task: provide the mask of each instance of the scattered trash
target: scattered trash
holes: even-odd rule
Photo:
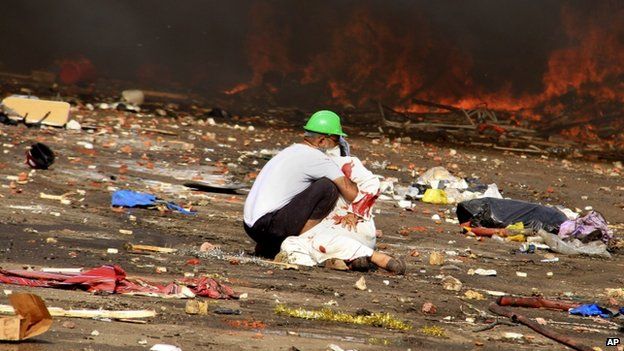
[[[131,208],[136,207],[143,207],[150,208],[159,205],[165,206],[168,210],[174,210],[184,214],[196,214],[196,212],[187,210],[172,202],[168,202],[158,199],[155,195],[128,190],[116,190],[112,196],[112,206],[117,207],[127,207]]]
[[[421,310],[424,314],[436,314],[437,310],[436,306],[429,302],[427,302],[422,305]]]
[[[301,308],[290,308],[280,304],[275,307],[275,314],[298,318],[326,321],[330,321],[353,324],[364,325],[368,325],[396,330],[409,330],[413,327],[405,322],[400,320],[388,313],[372,313],[369,315],[352,315],[347,313],[334,311],[327,308],[320,310],[308,310]]]
[[[516,274],[516,276],[525,278],[529,275],[525,272],[521,272],[517,271]]]
[[[479,268],[477,269],[470,269],[467,273],[468,275],[472,275],[489,276],[496,276],[497,274],[496,270],[491,269],[489,270]]]
[[[9,109],[19,116],[23,117],[23,122],[29,125],[37,125],[42,124],[57,127],[61,127],[65,126],[69,118],[70,104],[66,102],[44,100],[30,97],[13,96],[9,96],[2,101],[2,105]]]
[[[366,281],[363,275],[361,278],[356,281],[355,286],[358,290],[363,290],[361,291],[367,290]]]
[[[432,251],[429,257],[429,263],[430,265],[439,266],[443,265],[445,261],[445,257],[444,253],[435,251]]]
[[[612,318],[615,314],[611,311],[596,304],[585,304],[569,310],[569,313],[573,315],[579,315],[587,317],[588,316],[599,316],[603,318]]]
[[[522,315],[518,314],[495,303],[489,304],[489,310],[495,314],[509,318],[513,321],[527,326],[537,332],[551,339],[563,344],[576,350],[585,351],[590,351],[594,348],[582,344],[575,340],[550,329],[545,326]]]
[[[38,169],[47,169],[54,163],[55,159],[55,154],[49,147],[42,143],[34,143],[31,147],[27,153],[26,157],[27,159],[27,163],[31,168]]]
[[[217,299],[224,299],[237,298],[238,296],[230,287],[220,283],[214,279],[205,277],[193,279],[187,278],[179,280],[180,284],[172,283],[165,285],[151,284],[141,279],[137,281],[127,279],[125,271],[121,267],[114,265],[105,265],[100,267],[88,270],[78,274],[47,273],[22,270],[0,270],[0,282],[6,284],[69,289],[82,289],[93,293],[97,292],[168,298],[191,298],[197,296],[202,296]]]
[[[145,99],[145,96],[142,90],[125,90],[121,92],[122,99],[123,101],[133,105],[137,105],[138,106],[143,104]]]
[[[187,301],[185,307],[185,311],[187,314],[196,315],[207,315],[208,313],[208,303],[205,301],[200,301],[196,299],[192,299]]]
[[[442,205],[448,204],[449,202],[445,193],[444,190],[438,189],[427,189],[422,199],[423,202],[428,203]]]
[[[538,235],[542,237],[551,250],[558,253],[566,255],[581,255],[594,256],[606,258],[611,258],[611,254],[607,250],[607,245],[600,240],[593,241],[586,243],[584,243],[577,239],[573,239],[567,242],[562,240],[558,235],[552,234],[542,230],[538,231]]]
[[[485,300],[485,297],[480,293],[476,291],[472,290],[467,290],[464,294],[464,296],[468,299],[481,300]]]
[[[81,124],[75,120],[71,120],[65,124],[65,128],[68,130],[81,130],[82,128]]]
[[[168,344],[154,344],[150,349],[150,351],[182,351],[182,349],[176,346]]]
[[[515,340],[519,340],[524,338],[524,335],[519,333],[510,332],[506,332],[502,334],[505,339]]]
[[[461,281],[451,276],[445,276],[442,280],[442,284],[444,289],[452,291],[459,291],[461,290],[463,285]]]
[[[561,225],[558,234],[561,239],[574,238],[579,239],[585,242],[601,239],[606,245],[613,237],[613,232],[608,227],[607,222],[601,214],[595,211],[590,211],[589,213],[582,217],[572,220],[565,221]]]
[[[202,252],[209,252],[219,248],[219,247],[208,242],[203,242],[199,249],[201,253]]]
[[[125,243],[123,248],[127,250],[127,251],[148,252],[170,253],[174,253],[178,251],[177,249],[171,248],[162,247],[147,245],[134,244],[130,243]]]
[[[241,315],[242,313],[242,311],[238,309],[221,308],[217,308],[212,311],[212,312],[216,314],[225,315]]]
[[[37,295],[25,293],[14,293],[9,295],[9,300],[11,304],[11,309],[17,316],[0,318],[0,340],[17,341],[27,339],[44,333],[51,327],[53,320],[43,300]]]

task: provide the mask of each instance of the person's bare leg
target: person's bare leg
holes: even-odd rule
[[[405,273],[406,267],[405,263],[402,260],[393,258],[386,254],[376,251],[374,251],[371,257],[371,262],[380,267],[393,273],[401,275]]]
[[[322,221],[322,219],[309,219],[304,225],[300,233],[298,234],[302,234],[311,229]]]

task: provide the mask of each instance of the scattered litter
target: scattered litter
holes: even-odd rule
[[[468,299],[481,300],[485,300],[485,297],[480,293],[476,291],[472,290],[467,290],[464,294],[464,296]]]
[[[121,267],[114,265],[105,265],[100,267],[85,271],[79,274],[67,274],[38,272],[23,270],[0,270],[0,283],[30,286],[69,289],[82,289],[93,293],[97,292],[168,298],[191,298],[197,296],[202,296],[217,299],[224,299],[237,298],[238,296],[230,287],[220,283],[214,279],[205,277],[192,279],[188,278],[180,279],[178,283],[171,283],[167,285],[150,284],[142,279],[127,279],[125,271]]]
[[[70,120],[70,121],[66,123],[65,128],[68,130],[81,130],[82,128],[81,124],[78,121],[74,120]]]
[[[354,286],[359,290],[363,290],[361,291],[367,290],[367,288],[365,278],[363,275],[361,278],[357,280]]]
[[[430,315],[436,314],[437,310],[436,306],[432,303],[431,302],[427,302],[422,305],[421,310],[424,314],[432,314]]]
[[[477,269],[470,269],[467,273],[468,275],[472,275],[489,276],[496,276],[497,274],[496,270],[491,269],[489,270],[479,268]]]
[[[49,329],[52,324],[53,320],[43,300],[37,295],[25,293],[11,293],[8,298],[12,306],[5,306],[10,308],[12,313],[16,313],[16,316],[0,318],[0,340],[17,341],[27,339],[44,333]]]
[[[31,146],[26,156],[27,160],[27,164],[32,168],[37,169],[47,169],[54,163],[55,159],[55,155],[53,151],[46,145],[42,143],[36,143]]]
[[[444,289],[452,291],[459,291],[461,290],[463,285],[461,281],[451,276],[445,276],[442,280],[442,284]]]
[[[504,334],[503,332],[503,337],[507,339],[515,340],[519,340],[525,337],[524,336],[524,335],[519,333],[509,332],[505,332]]]
[[[607,245],[600,240],[593,241],[586,243],[584,243],[577,239],[573,239],[568,242],[562,240],[558,235],[552,234],[542,230],[537,233],[543,238],[545,243],[549,246],[552,251],[566,255],[581,255],[594,256],[606,258],[611,258],[611,256],[607,250]]]
[[[444,253],[436,251],[431,252],[431,253],[429,257],[429,263],[430,265],[439,266],[443,265],[445,261],[445,257]]]
[[[196,315],[207,315],[208,313],[208,303],[205,301],[200,301],[196,299],[192,299],[187,301],[185,307],[185,311],[187,314]]]
[[[569,220],[562,223],[559,229],[558,236],[563,239],[572,238],[579,239],[586,242],[598,239],[602,240],[604,243],[608,243],[613,237],[613,232],[608,227],[607,222],[601,214],[595,211],[590,211],[589,213],[582,217],[573,220]]]
[[[150,349],[150,351],[182,351],[182,349],[176,346],[168,344],[154,344]]]
[[[603,318],[610,318],[614,316],[614,313],[607,309],[600,306],[596,304],[585,304],[569,310],[569,313],[573,315],[579,315],[587,317],[588,316],[599,316]]]
[[[9,96],[2,101],[2,105],[9,109],[18,116],[22,117],[25,124],[30,125],[38,125],[42,124],[57,127],[64,127],[69,118],[70,108],[70,104],[66,102],[45,100],[31,97]]]
[[[158,205],[163,205],[168,209],[177,211],[184,214],[195,214],[196,212],[187,210],[172,202],[168,202],[158,199],[155,195],[127,190],[116,190],[112,196],[112,206],[117,207],[148,207],[146,208],[154,207]]]

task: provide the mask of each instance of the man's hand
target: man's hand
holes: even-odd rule
[[[348,213],[347,215],[343,216],[338,216],[334,217],[335,224],[341,224],[342,227],[347,229],[351,231],[355,231],[355,229],[359,220],[359,218],[356,214],[352,213]]]

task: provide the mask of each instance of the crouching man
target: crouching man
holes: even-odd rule
[[[305,132],[303,141],[292,145],[281,151],[267,163],[258,175],[246,200],[244,208],[244,230],[256,242],[255,253],[260,256],[272,258],[279,252],[281,243],[289,236],[297,236],[309,230],[326,218],[334,208],[340,194],[349,203],[358,195],[357,185],[348,178],[334,161],[325,154],[326,150],[336,147],[340,136],[346,136],[342,130],[339,116],[330,111],[323,110],[313,114],[304,127]]]

